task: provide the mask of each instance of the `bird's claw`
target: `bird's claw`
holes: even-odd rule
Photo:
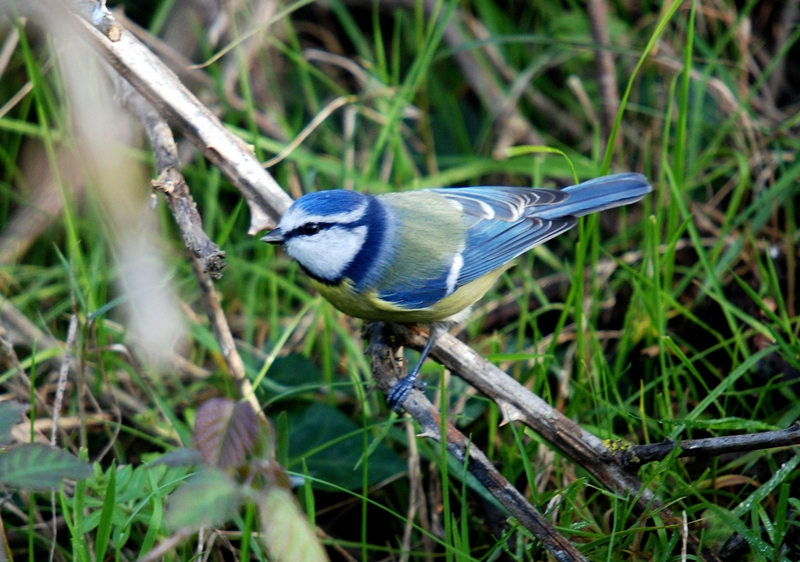
[[[407,379],[402,379],[395,384],[390,390],[387,396],[387,403],[394,411],[399,413],[402,408],[402,406],[413,387],[413,383],[408,382]]]
[[[400,412],[405,401],[412,389],[423,391],[427,388],[427,383],[416,376],[409,376],[398,381],[390,390],[387,396],[387,404],[396,412]]]

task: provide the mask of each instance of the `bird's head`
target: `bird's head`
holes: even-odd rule
[[[330,190],[307,194],[296,200],[280,219],[278,227],[260,239],[271,244],[283,244],[285,251],[294,259],[313,277],[326,284],[337,284],[343,277],[348,267],[357,257],[368,237],[370,216],[368,212],[371,197],[347,190]]]

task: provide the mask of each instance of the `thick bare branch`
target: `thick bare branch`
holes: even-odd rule
[[[446,424],[446,445],[449,452],[462,463],[466,461],[468,469],[506,509],[540,540],[557,561],[586,561],[587,560],[570,542],[566,540],[530,502],[500,474],[481,450],[451,424]],[[390,349],[384,342],[392,341],[391,333],[394,327],[375,322],[367,329],[373,331],[369,352],[372,358],[373,375],[380,389],[385,393],[398,381],[398,369],[394,359],[397,350]],[[438,411],[421,392],[415,391],[404,401],[404,408],[422,427],[424,436],[441,442],[441,419]]]

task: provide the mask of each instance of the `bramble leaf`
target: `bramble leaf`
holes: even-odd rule
[[[68,452],[43,444],[36,443],[21,445],[10,448],[7,452],[0,454],[0,483],[7,486],[29,490],[42,491],[58,487],[62,479],[66,478],[76,480],[87,478],[93,473],[91,465]]]
[[[226,399],[216,398],[206,402],[197,410],[193,435],[193,445],[202,455],[207,466],[225,469],[238,467],[242,465],[249,454],[251,454],[259,436],[259,421],[251,406],[243,402],[236,402]]]

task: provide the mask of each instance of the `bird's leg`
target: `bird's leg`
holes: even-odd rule
[[[364,331],[369,335],[369,343],[367,348],[364,353],[370,355],[376,350],[374,349],[384,346],[384,338],[383,334],[384,326],[384,322],[374,321],[370,321],[364,323]]]
[[[419,373],[422,365],[429,354],[437,338],[447,330],[448,326],[446,323],[436,323],[431,325],[428,340],[420,355],[419,361],[407,376],[396,383],[387,395],[387,404],[397,412],[401,410],[403,403],[412,389],[412,387],[424,392],[427,384],[423,381],[419,380]]]

